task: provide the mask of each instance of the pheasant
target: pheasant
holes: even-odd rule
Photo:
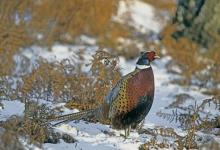
[[[99,121],[108,120],[113,128],[118,129],[125,129],[125,138],[129,137],[130,130],[132,126],[134,127],[138,125],[145,118],[149,111],[152,105],[154,97],[154,75],[150,63],[156,59],[159,58],[154,51],[148,51],[143,53],[142,53],[137,62],[135,70],[121,78],[107,95],[104,100],[103,104],[94,109],[84,111],[76,113],[55,117],[54,120],[62,120],[67,121],[79,119],[85,119],[89,117],[95,117]]]

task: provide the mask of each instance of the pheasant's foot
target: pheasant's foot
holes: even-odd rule
[[[120,134],[120,136],[124,138],[124,142],[125,141],[128,139],[132,139],[130,137],[126,137],[124,134]]]

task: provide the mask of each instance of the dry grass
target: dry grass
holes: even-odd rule
[[[67,102],[66,106],[70,108],[76,107],[80,109],[85,109],[93,107],[103,102],[104,97],[107,93],[110,88],[119,80],[120,76],[119,69],[117,66],[118,62],[118,58],[111,54],[105,51],[99,50],[92,57],[91,64],[88,64],[92,67],[88,73],[82,71],[82,64],[74,63],[76,64],[69,64],[65,65],[62,63],[51,64],[45,62],[40,64],[40,67],[36,69],[29,74],[23,77],[24,82],[21,89],[23,100],[28,99],[34,100],[43,99],[48,101],[59,102]],[[68,68],[71,68],[71,71],[68,71]],[[79,58],[83,59],[83,56]],[[102,92],[99,90],[102,89]]]
[[[111,18],[117,12],[118,0],[103,1],[105,0],[73,0],[75,1],[68,0],[64,2],[58,1],[38,1],[31,3],[27,0],[21,1],[11,0],[13,1],[1,0],[0,5],[5,7],[0,7],[1,16],[0,17],[0,57],[1,61],[0,65],[1,69],[0,74],[1,76],[10,74],[13,70],[13,55],[19,52],[20,49],[34,45],[44,46],[49,47],[57,42],[74,44],[76,37],[77,37],[83,34],[98,38],[99,43],[109,47],[116,47],[118,37],[125,36],[127,35],[126,28],[119,24],[112,22]]]
[[[38,147],[41,147],[43,143],[49,142],[54,144],[58,143],[60,139],[62,139],[66,142],[69,143],[73,143],[77,141],[72,137],[66,134],[55,133],[50,126],[46,119],[49,115],[50,116],[54,115],[55,112],[45,105],[40,105],[34,102],[33,102],[26,103],[26,105],[25,113],[24,117],[13,116],[8,119],[4,122],[1,122],[0,127],[0,140],[1,144],[0,149],[8,150],[15,149],[24,149],[23,145],[21,141],[22,140],[23,140],[29,144],[33,144]]]
[[[209,113],[205,113],[206,108],[214,105],[216,110],[219,110],[220,99],[218,98],[211,98],[209,99],[204,99],[201,104],[197,104],[186,106],[176,106],[176,110],[175,111],[173,110],[172,114],[160,112],[157,113],[158,116],[163,117],[163,118],[168,120],[171,122],[176,121],[174,122],[179,122],[182,127],[188,133],[183,137],[174,137],[176,138],[178,142],[178,146],[179,146],[183,147],[181,149],[185,148],[190,149],[199,148],[198,141],[197,141],[199,136],[198,132],[209,133],[213,130],[213,129],[218,130],[219,122],[219,117],[218,115],[214,116],[210,116],[210,114]],[[171,133],[177,133],[172,130],[167,132],[166,135],[173,137]],[[206,144],[210,141],[204,136],[203,135],[202,140],[203,138]],[[215,119],[211,118],[215,117]],[[176,105],[178,105],[177,102]],[[218,136],[217,133],[216,136]]]
[[[119,68],[117,68],[118,58],[111,54],[105,51],[99,50],[92,57],[91,64],[91,69],[87,74],[81,70],[81,64],[68,64],[68,68],[69,67],[73,68],[71,72],[67,72],[67,67],[62,63],[51,64],[46,62],[42,62],[39,67],[34,70],[29,74],[23,77],[23,83],[19,89],[16,93],[8,92],[8,95],[4,95],[6,99],[13,94],[22,95],[18,98],[25,103],[25,114],[24,118],[18,117],[13,117],[9,119],[0,126],[6,130],[7,137],[3,136],[1,140],[6,141],[5,146],[6,148],[9,143],[4,139],[12,136],[9,133],[15,134],[12,137],[17,139],[19,145],[19,137],[24,137],[28,142],[39,146],[43,143],[49,141],[56,142],[59,137],[67,140],[76,142],[67,135],[63,136],[54,137],[55,139],[51,139],[51,135],[57,135],[52,133],[53,132],[50,127],[46,120],[49,116],[55,115],[55,110],[52,110],[44,105],[39,105],[34,102],[42,101],[42,99],[54,102],[59,102],[63,101],[67,102],[66,106],[70,108],[86,109],[94,107],[98,105],[103,101],[104,97],[109,89],[117,82],[120,77]],[[99,91],[102,89],[102,92]]]

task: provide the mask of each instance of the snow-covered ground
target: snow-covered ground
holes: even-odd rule
[[[165,25],[163,21],[159,20],[158,19],[155,14],[156,10],[150,5],[148,5],[148,4],[138,0],[134,0],[128,1],[121,0],[119,3],[119,6],[117,14],[113,19],[118,22],[134,27],[134,28],[142,33],[147,33],[151,31],[152,32],[159,33],[163,27]]]
[[[68,149],[78,149],[111,150],[115,149],[128,150],[133,150],[137,149],[142,144],[150,140],[150,135],[143,134],[139,135],[137,131],[133,130],[129,138],[125,140],[120,134],[124,134],[124,130],[115,130],[111,128],[107,125],[105,125],[98,123],[90,123],[83,121],[74,121],[62,124],[54,128],[61,132],[67,133],[71,135],[79,141],[73,144],[69,144],[63,142],[59,144],[44,144],[44,148],[52,150],[63,148]],[[156,113],[161,110],[162,110],[172,102],[174,101],[174,95],[181,93],[187,93],[192,96],[199,101],[207,97],[198,91],[191,88],[184,88],[177,85],[172,84],[171,85],[169,81],[173,78],[171,74],[167,73],[165,65],[169,59],[168,57],[165,57],[153,64],[152,65],[154,71],[155,77],[155,83],[156,87],[155,96],[154,102],[149,114],[147,116],[145,120],[143,128],[150,129],[156,128],[160,126],[163,127],[170,127],[174,128],[179,135],[183,135],[186,133],[180,129],[178,123],[171,123],[157,116]],[[123,60],[120,65],[124,74],[131,71],[136,67],[134,61],[128,63],[124,63]],[[124,69],[128,67],[130,69]]]
[[[97,150],[112,150],[116,149],[127,150],[133,150],[137,149],[142,144],[150,140],[151,135],[143,134],[138,134],[136,130],[132,130],[131,134],[129,138],[125,140],[120,134],[124,134],[124,130],[115,130],[109,127],[109,125],[105,125],[98,123],[91,123],[83,121],[70,121],[72,122],[62,124],[54,128],[55,130],[63,133],[67,133],[75,138],[79,142],[73,143],[66,143],[62,141],[57,144],[53,144],[47,143],[43,145],[43,149],[52,150],[68,149],[71,150],[75,149],[78,150],[82,149]],[[194,97],[195,100],[199,102],[201,100],[208,97],[208,96],[201,94],[200,91],[190,87],[186,88],[170,83],[170,81],[173,77],[173,74],[167,73],[165,65],[171,59],[167,56],[156,61],[152,65],[153,71],[154,69],[156,91],[155,92],[155,97],[153,105],[150,111],[145,120],[143,128],[150,129],[158,128],[159,126],[164,127],[172,127],[179,135],[183,135],[186,133],[179,128],[179,124],[175,123],[171,123],[157,116],[156,113],[160,111],[160,110],[164,111],[167,106],[174,101],[175,94],[186,93]],[[3,101],[4,109],[0,110],[0,119],[3,120],[14,114],[21,115],[24,109],[24,105],[20,102],[16,101]],[[122,74],[126,74],[132,71],[135,67],[135,60],[126,63],[122,57],[120,63]],[[64,114],[71,113],[74,112],[65,108],[63,108]],[[60,104],[56,106],[63,106],[63,104]],[[191,102],[194,103],[193,99]]]
[[[6,120],[13,115],[15,115],[22,116],[24,111],[24,103],[21,102],[16,100],[17,101],[10,101],[4,100],[0,102],[3,104],[3,107],[0,107],[0,121],[4,121]]]

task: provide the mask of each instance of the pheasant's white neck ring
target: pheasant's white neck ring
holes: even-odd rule
[[[137,63],[136,67],[139,69],[146,69],[152,67],[149,65],[138,65]]]

